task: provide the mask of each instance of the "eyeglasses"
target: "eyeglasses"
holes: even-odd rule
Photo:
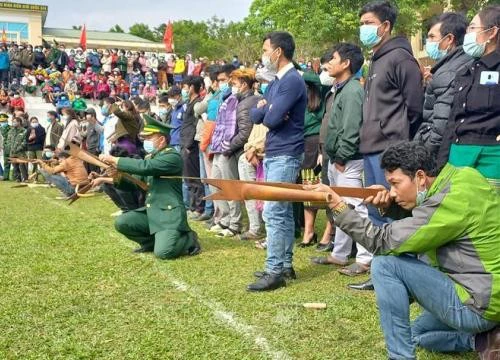
[[[481,26],[468,26],[466,29],[467,32],[470,32],[476,29],[484,29],[487,27]]]

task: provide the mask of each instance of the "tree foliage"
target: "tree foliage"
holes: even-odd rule
[[[141,23],[136,23],[129,28],[129,33],[138,37],[152,41],[157,41],[157,39],[154,33],[149,27],[148,25]]]
[[[190,52],[196,56],[205,56],[212,59],[229,58],[236,54],[243,60],[252,61],[258,57],[264,34],[270,31],[279,30],[288,31],[294,35],[297,47],[296,57],[321,56],[325,50],[340,41],[348,41],[359,42],[359,11],[369,0],[317,0],[305,2],[301,0],[253,0],[249,14],[242,22],[229,22],[215,16],[205,21],[182,20],[173,22],[175,51],[179,56]],[[414,34],[425,26],[425,20],[431,16],[442,11],[447,1],[427,0],[392,0],[399,12],[394,33],[409,36]],[[162,41],[166,25],[162,24],[152,29],[147,25],[138,22],[129,28],[130,33],[139,37],[156,42]],[[500,0],[451,0],[451,5],[455,11],[466,12],[470,18],[482,7],[494,3],[499,4]],[[115,32],[124,32],[118,24],[109,30]]]
[[[116,33],[125,33],[124,29],[121,26],[117,24],[116,24],[111,28],[110,28],[109,32]]]

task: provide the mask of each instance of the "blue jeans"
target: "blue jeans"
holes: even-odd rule
[[[206,167],[205,169],[204,153],[200,150],[199,154],[200,160],[200,178],[206,178],[207,176]],[[214,212],[214,208],[213,201],[211,200],[205,200],[205,208],[204,213],[211,216]],[[211,195],[210,194],[209,186],[208,184],[204,184],[204,190],[205,196]]]
[[[385,178],[384,170],[381,169],[380,162],[382,156],[382,152],[377,154],[370,155],[366,155],[363,157],[364,163],[364,186],[367,187],[373,185],[382,185],[389,189],[389,185]],[[381,226],[392,221],[390,218],[384,217],[379,213],[378,209],[372,206],[368,206],[368,214],[369,218],[373,224],[377,226]]]
[[[484,319],[461,302],[455,290],[454,283],[447,275],[412,256],[403,255],[401,256],[378,256],[373,259],[371,266],[372,280],[375,288],[377,303],[380,315],[380,319],[390,359],[415,359],[415,349],[418,345],[433,352],[461,352],[474,350],[474,334],[490,330],[499,324]],[[411,296],[423,309],[423,313],[410,325],[409,297]]]
[[[75,192],[75,188],[69,183],[68,179],[60,175],[54,174],[50,174],[41,168],[40,171],[43,176],[47,182],[52,184],[54,185],[62,192],[67,196],[72,196]]]
[[[186,209],[188,210],[190,209],[189,192],[188,187],[184,179],[182,182],[182,187],[183,201]],[[173,145],[174,148],[177,152],[181,153],[181,146],[179,145]]]
[[[293,207],[291,202],[286,202],[266,201],[264,205],[263,218],[266,226],[267,238],[267,249],[266,272],[277,275],[282,273],[283,268],[292,268],[293,251],[295,226],[293,215]],[[264,159],[264,163],[265,181],[272,182],[282,182],[295,183],[297,179],[302,163],[302,157],[282,156],[277,156]]]

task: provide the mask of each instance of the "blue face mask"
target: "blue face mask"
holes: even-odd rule
[[[260,89],[263,95],[264,94],[265,94],[267,90],[268,87],[268,83],[263,83],[265,84],[261,84]]]
[[[189,99],[189,94],[188,90],[182,89],[181,94],[182,97],[184,101],[190,100]]]
[[[428,190],[426,189],[422,190],[424,191],[419,191],[418,188],[418,184],[417,186],[416,203],[416,207],[421,206],[427,197]]]
[[[470,32],[465,35],[463,44],[463,48],[464,52],[470,56],[475,58],[479,58],[483,55],[485,51],[486,43],[481,44],[477,42],[477,32]],[[490,29],[487,29],[481,32],[487,31]]]
[[[109,114],[109,110],[107,106],[103,106],[101,109],[101,114],[104,116],[108,116]]]
[[[53,156],[53,152],[52,151],[48,151],[46,152],[45,153],[45,157],[50,160],[50,158],[51,160]]]
[[[362,25],[360,28],[360,40],[365,47],[372,48],[376,45],[381,41],[381,37],[377,34],[379,26],[375,25]]]
[[[425,48],[426,51],[429,57],[433,60],[438,61],[444,57],[448,53],[446,52],[448,51],[439,49],[439,45],[441,40],[439,41],[426,41]]]
[[[158,114],[160,118],[164,119],[168,113],[168,111],[166,109],[160,108],[158,112]]]
[[[223,83],[219,86],[219,90],[222,92],[226,92],[229,88],[229,87],[228,83]]]
[[[153,141],[149,140],[144,140],[143,145],[144,149],[147,153],[151,153],[155,150],[154,146]]]

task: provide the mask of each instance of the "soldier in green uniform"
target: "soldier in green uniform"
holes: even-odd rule
[[[27,142],[26,129],[22,127],[22,118],[18,117],[14,117],[12,121],[12,126],[8,134],[8,142],[10,146],[10,157],[26,158]],[[26,164],[19,164],[13,163],[13,173],[14,177],[17,182],[24,182],[28,180],[28,169]]]
[[[0,113],[0,132],[2,136],[3,140],[3,161],[4,169],[3,180],[8,182],[10,174],[10,163],[9,159],[10,153],[10,144],[8,141],[8,134],[11,128],[8,122],[8,115],[4,113]]]
[[[115,224],[116,230],[142,246],[134,252],[144,252],[153,251],[156,256],[162,259],[173,259],[185,255],[193,256],[199,254],[201,250],[197,234],[189,227],[182,196],[182,179],[165,179],[160,176],[182,176],[183,162],[180,154],[169,146],[170,135],[170,127],[147,115],[143,115],[146,122],[144,129],[140,134],[144,139],[144,148],[149,153],[144,160],[128,158],[119,158],[107,155],[101,155],[100,159],[113,165],[120,171],[135,175],[141,180],[147,183],[149,187],[146,197],[146,206],[135,210],[124,213],[117,218]],[[137,186],[123,179],[119,179],[114,182],[116,187],[123,190],[133,190]]]

